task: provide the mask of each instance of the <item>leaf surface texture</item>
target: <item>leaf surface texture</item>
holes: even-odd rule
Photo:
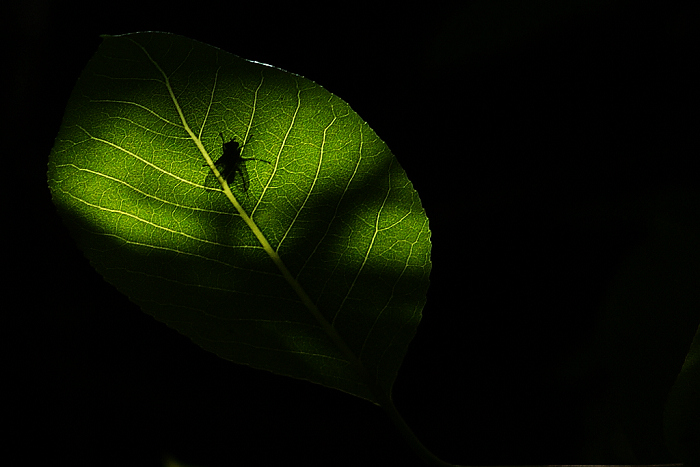
[[[198,345],[232,361],[332,387],[378,403],[388,394],[422,315],[430,270],[430,236],[428,221],[417,194],[390,150],[345,102],[308,79],[268,66],[245,60],[211,46],[168,33],[139,33],[122,36],[107,36],[81,76],[73,92],[49,161],[49,184],[56,206],[91,263],[104,277],[148,313],[192,339]],[[224,184],[214,163],[223,152],[220,134],[243,145],[245,192],[240,178]]]

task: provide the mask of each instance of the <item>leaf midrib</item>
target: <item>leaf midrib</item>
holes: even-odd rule
[[[376,402],[387,400],[387,397],[370,376],[365,367],[333,326],[326,319],[298,281],[294,277],[288,269],[278,254],[272,247],[258,226],[243,208],[232,193],[227,182],[218,170],[211,157],[198,136],[194,134],[187,121],[173,90],[168,76],[143,46],[132,40],[134,44],[138,46],[163,77],[164,83],[181,120],[183,127],[203,156],[211,170],[221,185],[224,193],[246,224],[251,230],[265,251],[278,269],[284,278],[319,324],[323,331],[328,335],[347,361],[351,364],[360,379],[365,383]],[[280,152],[293,127],[300,106],[299,89],[297,89],[297,107],[284,139],[280,147]],[[213,95],[218,76],[218,69],[212,90]],[[202,124],[202,131],[206,124],[206,117]],[[210,100],[209,109],[211,108],[212,100]]]

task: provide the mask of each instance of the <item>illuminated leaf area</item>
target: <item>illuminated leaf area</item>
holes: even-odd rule
[[[150,314],[225,359],[332,387],[381,404],[387,397],[405,353],[420,320],[430,273],[430,231],[420,199],[389,149],[345,102],[306,78],[245,60],[213,47],[172,34],[140,33],[106,38],[75,86],[50,158],[48,179],[55,204],[91,263],[111,283]],[[214,163],[223,154],[221,133],[226,140],[244,144],[241,173],[225,182]]]

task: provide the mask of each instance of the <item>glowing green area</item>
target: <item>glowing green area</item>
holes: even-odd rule
[[[386,400],[404,355],[421,318],[430,270],[430,232],[420,199],[388,148],[346,103],[313,82],[281,70],[248,61],[190,39],[162,33],[143,33],[106,38],[76,85],[49,161],[49,183],[55,203],[94,267],[142,309],[187,336],[202,347],[232,361],[330,386],[379,403]],[[222,153],[219,133],[245,143],[245,154],[271,163],[245,162],[250,184],[246,194],[223,180],[213,163]]]

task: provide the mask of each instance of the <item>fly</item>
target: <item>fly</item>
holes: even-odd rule
[[[248,186],[248,177],[244,162],[251,160],[256,160],[270,164],[270,162],[262,159],[252,158],[246,158],[242,157],[242,152],[245,145],[241,146],[234,138],[230,142],[226,142],[221,131],[219,134],[222,140],[222,155],[214,162],[218,170],[229,185],[233,183],[237,176],[241,180],[243,192],[247,192]]]

